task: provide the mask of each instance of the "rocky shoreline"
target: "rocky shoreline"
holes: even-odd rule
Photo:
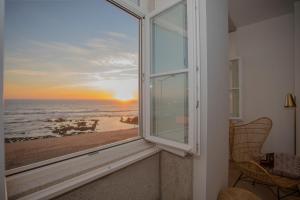
[[[139,121],[138,120],[138,116],[134,116],[136,117],[127,117],[126,119],[123,117],[121,117],[120,122],[130,124],[138,125]]]
[[[12,143],[25,141],[29,141],[39,139],[53,138],[56,136],[52,136],[49,135],[47,136],[30,137],[21,137],[9,138],[5,138],[5,143]]]
[[[81,120],[70,120],[69,119],[68,124],[64,124],[53,128],[52,131],[52,132],[61,136],[66,136],[83,133],[83,132],[85,133],[88,131],[94,132],[96,128],[99,121],[100,120],[93,119],[89,121]]]
[[[54,127],[48,126],[46,127],[49,128],[53,134],[54,135],[50,135],[31,137],[17,137],[5,138],[5,143],[11,143],[41,139],[54,138],[62,137],[75,135],[84,134],[94,133],[96,128],[99,121],[99,120],[94,119],[90,120],[68,120],[61,118],[53,119],[55,120],[49,119],[44,122],[53,123],[54,123]]]
[[[26,136],[26,132],[21,134],[25,136],[11,137],[9,137],[5,138],[5,143],[12,143],[42,139],[53,138],[57,138],[61,137],[77,135],[86,134],[91,134],[96,132],[97,125],[98,127],[99,125],[99,120],[97,119],[73,119],[58,118],[54,119],[50,119],[44,120],[45,124],[44,128],[46,128],[49,130],[49,134],[44,136]],[[129,124],[138,125],[138,118],[137,116],[133,117],[123,116],[119,119],[121,123]]]

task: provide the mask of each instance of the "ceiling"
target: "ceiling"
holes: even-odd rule
[[[292,12],[293,12],[293,5],[296,0],[229,0],[229,14],[235,26],[238,27],[244,26],[264,20],[282,15]]]

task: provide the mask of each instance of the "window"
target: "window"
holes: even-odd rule
[[[123,0],[30,1],[8,0],[6,5],[5,60],[5,110],[4,117],[5,123],[6,169],[13,169],[30,169],[31,163],[38,167],[41,160],[45,165],[65,159],[91,152],[101,150],[101,146],[112,144],[121,144],[125,141],[131,141],[141,136],[147,140],[164,147],[192,153],[196,153],[197,121],[199,101],[196,76],[197,72],[195,54],[196,54],[195,1],[179,0],[172,1],[163,7],[145,15],[138,7],[139,1]]]
[[[241,75],[240,63],[240,59],[231,59],[229,63],[229,78],[230,82],[229,86],[230,86],[229,90],[230,108],[230,117],[233,119],[237,119],[241,118],[241,80],[240,73]]]
[[[139,56],[140,20],[104,0],[46,1],[22,1],[8,0],[6,4],[5,53],[5,110],[4,117],[5,123],[6,169],[12,169],[77,152],[108,144],[131,139],[139,136],[139,79],[140,65]]]
[[[24,1],[7,0],[6,8],[5,51],[5,108],[4,112],[6,147],[7,184],[9,197],[29,195],[25,197],[51,198],[140,160],[159,152],[161,148],[183,155],[187,152],[198,153],[199,129],[197,122],[200,91],[200,70],[196,67],[199,60],[195,58],[198,38],[195,8],[195,0],[179,0],[169,1],[161,8],[157,8],[151,13],[146,13],[142,8],[147,4],[140,5],[140,1],[128,0]],[[57,184],[64,180],[63,188],[57,188]],[[30,173],[20,173],[26,171]]]
[[[148,119],[146,123],[146,139],[157,143],[192,152],[193,150],[193,137],[195,134],[195,123],[193,123],[196,113],[195,94],[196,92],[194,80],[195,70],[193,54],[193,25],[190,23],[193,19],[193,12],[189,12],[193,6],[192,1],[177,1],[161,10],[157,10],[147,16],[148,39],[147,52],[148,59],[146,65],[148,67],[146,73],[146,100],[148,108],[146,115]]]

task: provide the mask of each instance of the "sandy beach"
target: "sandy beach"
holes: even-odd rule
[[[91,133],[76,135],[68,136],[57,138],[48,138],[38,139],[30,141],[25,141],[5,144],[6,150],[6,169],[12,169],[18,167],[45,160],[72,153],[76,152],[90,148],[99,146],[115,142],[138,136],[138,128],[132,128],[132,129],[113,131],[104,132],[98,133]]]

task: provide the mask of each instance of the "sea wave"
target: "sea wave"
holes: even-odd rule
[[[133,112],[137,112],[138,110],[134,109],[136,110],[90,110],[72,111],[54,111],[36,112],[31,111],[25,112],[14,112],[8,111],[4,112],[4,115],[30,115],[35,114],[40,115],[57,114],[70,114],[87,113],[96,113],[94,114],[101,113],[116,113]]]
[[[37,120],[27,120],[25,121],[17,121],[5,122],[5,124],[11,124],[24,123],[30,123],[35,121]]]
[[[15,142],[35,139],[39,139],[51,137],[64,136],[57,133],[57,129],[59,133],[65,131],[66,127],[75,127],[80,126],[77,124],[83,124],[87,127],[91,127],[97,119],[98,122],[95,126],[95,131],[88,130],[84,130],[88,128],[78,127],[83,130],[67,130],[66,135],[70,135],[88,133],[92,132],[99,133],[107,131],[120,130],[134,128],[138,125],[124,123],[120,120],[124,118],[138,116],[138,105],[121,105],[104,102],[100,102],[82,101],[74,101],[70,102],[66,101],[7,101],[7,102],[4,112],[4,131],[7,142]]]

